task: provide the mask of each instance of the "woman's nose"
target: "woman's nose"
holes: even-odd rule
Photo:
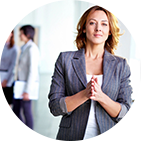
[[[97,24],[96,27],[96,31],[101,31],[101,27],[100,24]]]

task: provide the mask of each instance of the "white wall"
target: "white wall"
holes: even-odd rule
[[[139,94],[140,96],[141,90],[141,51],[140,47],[141,48],[140,46],[136,46],[135,42],[132,40],[131,45],[131,51],[130,55],[131,54],[130,58],[130,62],[131,72],[132,73],[131,78],[132,81],[131,81],[134,91],[133,99],[136,99]],[[140,40],[137,41],[140,42]]]
[[[41,57],[40,72],[43,73],[50,73],[53,71],[54,67],[54,63],[56,60],[58,56],[61,51],[74,50],[73,37],[74,32],[73,27],[74,7],[74,2],[70,0],[66,1],[56,1],[58,2],[48,4],[40,8],[39,8],[28,15],[21,21],[20,20],[19,25],[30,24],[34,26],[39,26],[40,28],[40,37],[39,46]]]
[[[75,29],[73,29],[74,21],[74,1],[72,0],[52,0],[54,1],[46,0],[0,0],[0,24],[11,23],[24,25],[25,24],[30,24],[40,26],[40,43],[39,45],[41,57],[40,70],[41,73],[52,73],[56,59],[61,51],[75,50],[74,49],[74,43],[73,45],[74,37],[74,33]]]

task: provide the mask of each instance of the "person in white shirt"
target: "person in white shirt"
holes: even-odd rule
[[[25,123],[29,128],[33,129],[33,121],[31,103],[30,94],[34,87],[35,82],[39,82],[39,69],[38,71],[39,63],[39,51],[37,46],[33,41],[35,30],[31,25],[25,25],[20,28],[20,39],[26,43],[21,47],[21,53],[19,59],[18,67],[17,72],[17,80],[20,81],[25,81],[26,83],[23,94],[22,95],[23,98],[21,99],[14,99],[14,103],[13,108],[14,113],[24,122],[20,114],[20,111],[22,107],[25,118]]]
[[[1,83],[4,94],[7,101],[11,108],[13,101],[13,89],[14,75],[13,71],[15,66],[17,55],[17,48],[14,41],[14,31],[12,31],[9,36],[6,42],[2,53],[0,67],[0,71]]]

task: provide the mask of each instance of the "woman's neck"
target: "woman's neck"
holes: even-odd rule
[[[27,39],[26,41],[25,39],[25,45],[29,40],[31,39]]]
[[[90,57],[94,59],[103,58],[104,52],[104,46],[102,45],[97,45],[89,46],[91,45],[86,45],[85,53],[86,57]]]

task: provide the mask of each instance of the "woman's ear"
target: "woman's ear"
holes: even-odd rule
[[[110,30],[109,33],[110,36],[112,34]]]
[[[86,33],[86,30],[84,28],[83,33]]]

